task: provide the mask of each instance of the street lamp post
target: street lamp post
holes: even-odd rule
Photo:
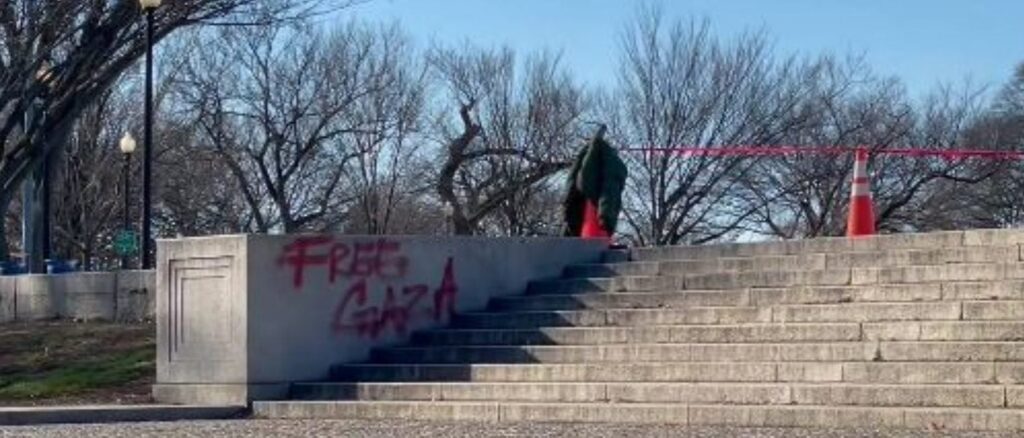
[[[27,177],[23,184],[23,222],[22,237],[25,267],[29,273],[46,273],[46,259],[51,258],[50,249],[50,167],[49,163],[54,159],[55,152],[44,154],[42,163]],[[35,74],[35,80],[39,86],[39,94],[32,97],[25,112],[23,129],[28,130],[35,124],[40,124],[44,118],[45,106],[45,95],[53,84],[53,74],[47,62],[43,62]],[[45,149],[48,138],[41,134],[36,148]]]
[[[152,139],[153,119],[153,54],[154,32],[154,12],[161,4],[162,0],[139,0],[146,19],[146,53],[144,134],[143,183],[142,237],[141,242],[142,269],[153,269],[153,258],[151,246],[152,234],[152,171],[153,149]]]
[[[44,263],[48,260],[53,257],[50,250],[50,187],[51,183],[50,178],[50,164],[56,151],[44,155],[43,163],[39,171],[42,180],[40,190],[39,202],[41,203],[40,212],[42,219],[40,224],[42,236],[40,236],[41,244],[40,250]],[[44,62],[36,72],[36,81],[45,88],[48,88],[53,75],[48,64]]]
[[[51,163],[55,161],[55,158],[61,154],[62,145],[55,150],[45,155],[41,168],[41,192],[39,201],[41,204],[41,248],[39,248],[43,261],[52,259],[52,251],[51,198],[52,184]],[[36,81],[43,86],[47,93],[52,86],[53,74],[48,63],[44,61],[36,73]]]
[[[123,230],[126,232],[132,229],[131,223],[130,206],[130,171],[131,155],[135,152],[137,144],[133,136],[129,133],[125,133],[119,142],[119,146],[123,156]],[[122,269],[129,269],[129,255],[123,253],[121,261],[121,265]]]

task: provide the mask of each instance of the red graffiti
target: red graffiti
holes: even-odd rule
[[[343,243],[336,244],[332,249],[330,260],[331,267],[329,280],[332,284],[339,278],[357,277],[362,278],[368,277],[391,278],[397,278],[405,275],[408,263],[407,259],[400,254],[401,248],[399,243],[381,239],[376,242],[366,243],[356,243],[353,250]]]
[[[455,279],[454,272],[453,259],[449,257],[446,263],[440,287],[435,291],[434,298],[434,319],[439,322],[445,314],[449,315],[454,314],[455,301],[458,293],[458,288]]]
[[[439,323],[445,316],[453,314],[458,288],[455,280],[453,261],[450,257],[446,264],[440,286],[433,293],[433,303],[423,300],[430,291],[428,285],[420,284],[401,287],[400,293],[396,293],[397,289],[391,286],[386,287],[383,301],[380,306],[368,305],[369,288],[365,279],[360,279],[351,286],[334,311],[332,329],[337,334],[353,332],[361,336],[376,338],[389,329],[399,334],[405,334],[410,321],[429,317]]]
[[[452,258],[447,259],[439,286],[434,290],[427,284],[402,281],[409,268],[409,258],[403,254],[401,244],[384,238],[374,241],[350,243],[338,242],[328,236],[299,237],[284,247],[277,261],[279,266],[288,270],[295,293],[300,293],[311,275],[331,285],[344,281],[348,286],[332,313],[331,329],[335,334],[354,333],[362,337],[376,338],[388,331],[404,335],[413,321],[424,320],[442,321],[454,313],[458,291]]]
[[[296,289],[300,289],[303,285],[304,281],[305,268],[309,266],[322,265],[327,264],[328,259],[327,255],[319,254],[308,254],[307,251],[312,248],[330,244],[332,238],[324,236],[318,236],[316,237],[302,237],[285,246],[284,253],[278,260],[278,265],[290,265],[294,268],[293,277],[293,284]]]
[[[290,266],[292,270],[292,281],[296,292],[304,286],[307,271],[311,268],[321,266],[327,267],[326,271],[329,284],[333,284],[340,279],[377,277],[386,279],[399,278],[405,275],[408,265],[408,259],[401,255],[400,243],[381,239],[375,242],[357,243],[350,247],[347,243],[335,242],[330,237],[318,236],[316,237],[302,237],[285,246],[284,253],[278,260],[279,266]]]

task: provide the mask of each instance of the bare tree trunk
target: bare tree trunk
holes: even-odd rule
[[[456,235],[473,235],[473,225],[467,218],[464,207],[455,192],[455,178],[458,171],[466,159],[465,151],[472,142],[482,131],[481,126],[472,120],[471,111],[475,104],[474,100],[461,106],[459,112],[463,126],[461,134],[448,144],[445,162],[441,169],[438,179],[437,191],[443,203],[449,207],[451,212],[450,218],[452,227],[452,232]]]
[[[7,229],[6,212],[10,211],[11,197],[11,193],[0,192],[0,262],[10,262],[10,246],[9,246]]]

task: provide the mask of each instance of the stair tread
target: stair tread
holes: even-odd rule
[[[1024,328],[1024,321],[1010,320],[915,320],[913,321],[883,321],[851,322],[847,321],[751,322],[713,324],[705,323],[693,323],[649,324],[630,326],[547,326],[512,328],[471,328],[453,327],[430,329],[424,330],[416,333],[490,333],[494,332],[513,333],[558,332],[581,331],[640,331],[652,329],[709,329],[722,330],[748,328],[796,328],[820,326],[849,327],[858,327],[865,325],[872,327],[882,327],[887,326],[898,327],[916,324],[931,326],[979,326],[983,327],[1006,326],[1018,326]]]
[[[353,382],[319,381],[294,383],[295,386],[342,386],[365,385],[394,386],[517,386],[524,387],[547,386],[595,386],[602,385],[663,387],[661,386],[698,387],[702,386],[713,387],[801,387],[832,388],[883,388],[892,389],[915,388],[956,389],[989,389],[998,387],[1017,388],[1024,388],[1024,384],[994,383],[983,384],[979,383],[968,384],[954,383],[865,383],[843,382],[803,382],[799,381],[789,382],[676,382],[652,381],[556,381],[534,382],[489,382],[467,381],[427,381],[423,382],[401,381],[396,382],[386,381],[367,381]]]
[[[729,361],[688,361],[684,362],[672,361],[648,361],[618,364],[610,363],[588,363],[584,362],[572,363],[510,363],[506,364],[484,363],[455,364],[449,363],[411,363],[377,362],[349,363],[334,365],[335,368],[346,367],[452,367],[456,368],[479,367],[575,367],[582,366],[605,367],[638,366],[704,365],[788,365],[809,364],[832,365],[852,364],[909,365],[962,365],[966,362],[958,361],[944,361],[940,360],[924,361],[887,361],[883,362],[871,361],[850,361],[807,361],[801,362],[757,361],[750,361],[741,363]],[[1000,362],[1000,364],[1019,364],[1024,366],[1024,360],[1020,361]]]
[[[790,308],[794,307],[809,308],[844,307],[874,307],[897,306],[950,306],[961,302],[966,303],[993,303],[1011,305],[1024,305],[1024,300],[960,300],[954,301],[949,301],[871,302],[829,303],[797,303],[775,304],[760,306],[690,306],[649,308],[615,307],[595,309],[556,309],[534,310],[500,310],[461,312],[458,316],[484,316],[534,314],[571,313],[648,312],[677,312],[691,310],[747,309],[780,308]]]
[[[384,351],[415,350],[446,349],[595,349],[625,347],[686,347],[690,346],[709,347],[721,346],[726,347],[748,347],[761,346],[766,347],[797,346],[806,346],[825,347],[837,345],[929,345],[949,345],[972,346],[1001,345],[1024,349],[1024,341],[969,341],[953,340],[949,341],[917,340],[858,340],[840,341],[759,342],[709,342],[703,343],[695,342],[633,343],[612,343],[597,345],[454,345],[428,346],[396,346],[380,348]]]
[[[683,407],[688,406],[720,406],[743,407],[759,407],[785,409],[811,409],[815,408],[832,409],[848,408],[853,409],[887,410],[892,407],[856,406],[850,405],[769,405],[735,404],[698,404],[626,402],[611,401],[605,402],[556,402],[496,401],[445,401],[441,400],[428,402],[414,401],[371,401],[349,400],[266,400],[252,402],[261,405],[294,403],[299,404],[418,404],[423,403],[461,405],[499,404],[528,405],[553,405],[557,406],[622,404],[627,405],[639,405]],[[957,411],[962,410],[987,412],[1004,410],[1011,411],[1024,411],[1024,407],[1020,408],[979,408],[921,407],[900,407],[901,409]]]
[[[908,287],[918,286],[923,287],[935,287],[947,284],[962,285],[985,285],[1018,284],[1024,283],[1024,278],[1000,278],[989,280],[930,280],[915,282],[881,282],[858,284],[817,284],[795,285],[747,285],[728,288],[702,288],[698,287],[685,289],[654,288],[650,289],[618,290],[605,290],[588,292],[544,293],[533,292],[521,295],[500,297],[494,299],[522,299],[538,297],[567,296],[587,295],[601,293],[625,295],[634,294],[655,294],[694,292],[714,293],[752,291],[763,290],[792,290],[815,289],[862,289]],[[675,278],[680,276],[635,276],[556,279],[543,280],[533,284],[538,285],[572,283],[597,282],[601,283],[612,282],[616,279],[632,279]],[[770,271],[774,273],[811,273],[823,271]],[[700,274],[694,276],[709,276],[732,275],[737,273],[719,273],[715,274]],[[1024,262],[1018,264],[1024,266]]]
[[[1006,266],[1024,265],[1024,260],[1008,260],[1010,261],[988,262],[983,261],[959,262],[927,263],[906,265],[869,267],[838,267],[818,269],[774,269],[763,271],[728,271],[714,274],[722,274],[776,272],[804,272],[827,271],[837,271],[853,269],[869,270],[874,269],[884,269],[897,270],[919,268],[950,267],[962,267],[967,266],[974,267],[999,265]],[[570,267],[601,267],[621,265],[636,265],[670,263],[677,260],[660,260],[658,261],[633,262],[598,264],[570,265]],[[567,278],[563,277],[554,279],[542,280],[540,282],[557,281],[571,281],[593,279],[607,280],[612,277],[589,277]],[[680,275],[658,274],[631,274],[614,277],[615,278],[670,276],[675,277]],[[682,274],[686,275],[713,275],[711,274]],[[708,260],[723,260],[719,258]],[[678,260],[679,261],[691,261],[689,260]]]
[[[413,401],[269,401],[253,403],[255,415],[276,418],[392,418],[445,419],[502,422],[567,421],[602,422],[631,422],[694,425],[724,425],[756,427],[771,426],[782,427],[877,428],[882,427],[927,430],[989,430],[1014,431],[1024,428],[1024,409],[1011,408],[941,407],[895,407],[815,405],[709,404],[690,403],[574,402]]]

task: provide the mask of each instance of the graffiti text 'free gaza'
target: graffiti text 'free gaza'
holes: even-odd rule
[[[458,288],[455,278],[453,258],[449,257],[439,275],[439,281],[435,288],[423,282],[405,282],[404,279],[412,261],[402,251],[401,243],[382,238],[372,241],[341,242],[330,236],[303,236],[295,239],[284,247],[278,262],[279,267],[291,270],[293,291],[301,294],[308,275],[323,275],[331,286],[341,281],[349,283],[334,310],[330,327],[337,334],[354,333],[362,337],[376,338],[389,330],[403,335],[411,322],[428,318],[438,322],[453,314]]]

